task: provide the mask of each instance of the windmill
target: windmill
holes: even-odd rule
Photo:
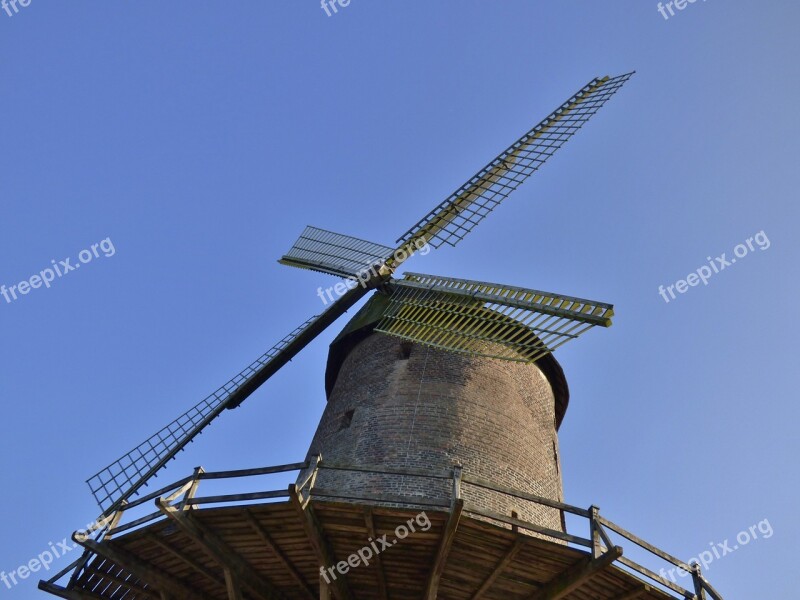
[[[113,512],[142,489],[155,475],[226,409],[234,409],[350,308],[373,291],[388,297],[388,307],[377,331],[459,353],[485,354],[487,342],[491,343],[490,357],[533,362],[594,326],[610,327],[613,308],[609,304],[506,285],[411,273],[399,280],[392,277],[404,261],[424,246],[456,245],[558,150],[619,90],[634,73],[593,79],[547,117],[523,135],[397,239],[395,248],[308,226],[280,263],[358,281],[322,313],[307,320],[213,393],[87,481],[93,495],[105,513]],[[523,323],[532,335],[520,335],[514,324]]]
[[[568,385],[552,351],[595,326],[609,327],[614,310],[610,304],[508,285],[398,271],[408,258],[425,247],[455,246],[574,135],[633,74],[593,79],[388,246],[308,226],[280,263],[345,278],[339,297],[322,313],[308,320],[208,397],[87,481],[103,512],[97,524],[72,536],[86,551],[76,562],[38,587],[65,599],[187,598],[289,600],[374,600],[447,599],[617,600],[722,599],[694,565],[686,564],[599,515],[599,509],[571,506],[563,501],[557,432],[568,403]],[[220,414],[236,407],[350,308],[371,296],[331,343],[326,374],[327,404],[304,462],[210,474],[199,468],[190,476],[145,495],[141,489]],[[289,489],[198,497],[198,487],[202,481],[236,479],[299,471]],[[693,591],[622,555],[617,536],[692,576]],[[565,513],[589,520],[589,538],[566,532]],[[159,511],[124,523],[122,517],[154,500]],[[71,571],[66,588],[56,584]]]

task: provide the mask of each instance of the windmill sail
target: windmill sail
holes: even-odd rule
[[[374,266],[384,263],[394,252],[392,248],[357,238],[313,227],[308,225],[292,248],[278,261],[282,264],[316,271],[343,277],[355,277]]]
[[[579,130],[634,73],[594,79],[557,109],[498,156],[398,239],[398,243],[407,243],[422,235],[435,249],[444,244],[454,246],[516,189]]]
[[[309,319],[221,387],[199,403],[132,450],[87,480],[88,485],[101,508],[106,511],[137,493],[150,479],[182,450],[206,427],[226,409],[236,408],[261,385],[334,321],[365,295],[370,290],[358,286],[343,296],[325,312]]]
[[[234,398],[248,388],[282,351],[316,320],[318,316],[310,319],[287,336],[234,377],[210,395],[132,450],[86,481],[99,505],[104,509],[121,497],[128,497],[138,489],[137,482],[143,483],[164,466],[212,421],[226,409]]]
[[[405,274],[406,279],[391,283],[390,307],[376,328],[380,332],[454,352],[525,362],[533,362],[594,326],[610,326],[614,308],[609,304],[512,286],[410,273]]]

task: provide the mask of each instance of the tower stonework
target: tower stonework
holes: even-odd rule
[[[462,466],[464,475],[553,500],[563,501],[557,430],[566,408],[568,393],[562,371],[552,356],[533,364],[457,354],[374,332],[374,312],[369,304],[350,323],[331,346],[327,372],[328,402],[309,450],[309,457],[320,454],[325,464],[372,467],[376,470],[413,469],[446,474],[456,465]],[[340,497],[391,496],[446,506],[451,498],[451,480],[326,469],[320,472],[314,486],[322,496],[326,490]],[[508,517],[515,516],[539,526],[564,531],[561,512],[466,483],[462,487],[464,502]]]

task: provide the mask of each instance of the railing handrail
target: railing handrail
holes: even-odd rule
[[[461,484],[471,485],[586,518],[589,522],[590,539],[554,530],[468,504],[464,507],[465,511],[516,527],[527,529],[539,535],[590,548],[593,558],[616,547],[606,532],[606,528],[656,557],[673,565],[691,575],[695,591],[690,591],[626,557],[619,556],[615,561],[654,582],[690,600],[706,600],[706,593],[714,600],[724,600],[703,576],[697,563],[689,564],[647,542],[599,514],[597,507],[582,508],[505,486],[463,472],[460,464],[447,471],[384,467],[377,465],[347,465],[324,461],[319,455],[307,461],[260,468],[207,472],[199,468],[191,475],[126,504],[110,514],[104,514],[94,527],[79,534],[83,537],[95,532],[99,541],[156,520],[164,514],[159,510],[124,524],[119,523],[123,513],[151,501],[169,504],[173,502],[178,510],[190,510],[201,505],[261,500],[271,498],[284,498],[290,495],[286,489],[197,497],[196,492],[201,481],[252,477],[312,469],[296,489],[300,495],[307,494],[306,502],[310,501],[311,495],[349,500],[383,501],[395,504],[418,505],[446,508],[445,502],[433,502],[429,499],[400,496],[377,496],[367,497],[345,494],[315,487],[317,475],[322,470],[336,470],[454,481],[451,502],[461,499]],[[89,560],[79,560],[47,582],[54,583],[74,566],[75,574],[85,567]]]
[[[422,469],[408,468],[381,468],[377,465],[344,465],[336,463],[332,463],[321,459],[318,464],[319,469],[337,470],[372,473],[386,475],[396,475],[448,480],[452,479],[452,470],[428,471]]]
[[[462,481],[469,484],[506,494],[507,495],[571,513],[582,517],[589,518],[591,514],[589,510],[521,491],[508,487],[492,483],[484,479],[468,475],[463,475]]]

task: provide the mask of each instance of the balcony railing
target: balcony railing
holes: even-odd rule
[[[618,566],[655,584],[662,590],[688,600],[724,600],[704,577],[698,564],[689,564],[643,540],[600,514],[597,507],[582,508],[506,487],[472,475],[457,465],[447,471],[343,465],[326,462],[317,457],[313,461],[260,468],[217,472],[206,472],[200,467],[191,475],[126,504],[118,510],[105,514],[89,529],[76,532],[72,537],[79,543],[91,537],[99,542],[136,529],[165,517],[162,510],[125,520],[146,505],[154,502],[171,509],[184,510],[212,505],[234,505],[248,502],[297,498],[305,506],[314,496],[346,501],[389,504],[400,506],[426,506],[447,510],[463,499],[461,490],[465,486],[473,486],[573,515],[586,521],[587,537],[551,529],[467,503],[463,506],[463,511],[517,529],[524,529],[543,537],[588,549],[594,559],[611,551],[619,551],[620,546],[613,539],[620,538],[637,546],[651,559],[667,564],[691,577],[694,590],[689,590],[662,576],[654,570],[619,554],[614,561]],[[450,496],[446,501],[420,497],[379,494],[353,495],[316,487],[317,475],[324,470],[338,470],[391,476],[450,481]],[[296,472],[309,472],[300,485],[292,484],[282,489],[205,496],[199,495],[202,482],[213,480],[230,480]],[[88,549],[79,559],[39,586],[44,589],[60,580],[72,570],[71,585],[94,554]]]

